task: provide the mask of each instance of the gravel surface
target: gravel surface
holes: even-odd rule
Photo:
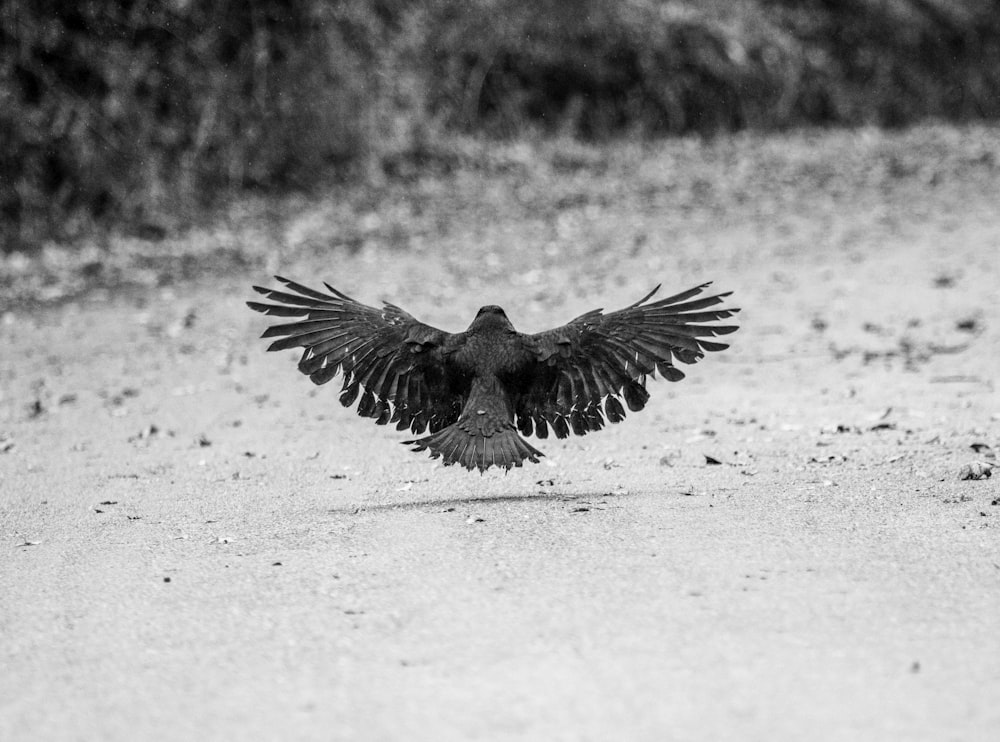
[[[6,257],[0,283],[9,288],[0,324],[0,739],[85,739],[994,740],[1000,738],[1000,476],[989,477],[1000,442],[1000,131],[941,129],[894,135],[865,132],[667,144],[656,148],[506,147],[488,163],[395,186],[367,203],[331,197],[298,204],[263,225],[239,221],[152,247],[117,241],[105,251]],[[480,304],[501,303],[519,330],[540,331],[596,306],[623,307],[661,281],[668,292],[711,278],[743,309],[731,350],[705,358],[681,384],[653,383],[647,409],[595,435],[534,443],[547,455],[542,464],[481,475],[441,466],[398,445],[407,435],[363,421],[295,371],[295,353],[266,354],[258,336],[268,322],[242,305],[271,270],[305,282],[324,279],[368,304],[387,298],[443,330],[463,330]]]

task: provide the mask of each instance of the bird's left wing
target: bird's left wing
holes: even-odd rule
[[[359,396],[358,415],[375,419],[378,424],[396,423],[399,430],[410,429],[416,433],[439,430],[455,421],[461,411],[461,397],[451,391],[445,366],[448,351],[461,341],[461,335],[450,334],[420,322],[403,310],[387,302],[379,309],[358,302],[325,283],[328,294],[315,290],[276,275],[287,291],[254,286],[255,290],[273,303],[246,302],[250,308],[270,316],[290,318],[294,321],[270,326],[263,334],[262,338],[279,337],[267,349],[273,351],[299,347],[304,349],[297,368],[317,384],[327,383],[339,372],[343,372],[342,404],[349,408]]]
[[[706,324],[730,317],[740,310],[718,307],[729,294],[701,296],[710,284],[706,283],[665,299],[649,302],[659,287],[637,302],[621,310],[605,314],[599,309],[583,314],[562,327],[532,335],[522,335],[522,341],[535,360],[530,379],[514,402],[518,428],[526,436],[533,431],[543,439],[551,426],[557,437],[566,437],[571,432],[580,435],[602,428],[605,418],[615,424],[626,416],[620,397],[633,412],[642,409],[650,396],[645,388],[646,376],[659,372],[666,379],[677,382],[685,375],[674,363],[692,364],[702,358],[705,352],[725,349],[728,345],[708,339],[737,331],[737,325]]]

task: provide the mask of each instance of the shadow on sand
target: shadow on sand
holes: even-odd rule
[[[350,506],[330,509],[326,512],[338,514],[356,514],[364,512],[374,512],[400,510],[443,509],[471,505],[490,505],[506,503],[563,501],[570,502],[595,502],[600,500],[619,499],[639,494],[629,491],[612,492],[590,491],[575,492],[541,492],[499,496],[443,498],[426,500],[416,500],[400,502]]]

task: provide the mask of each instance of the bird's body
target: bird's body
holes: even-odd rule
[[[380,310],[363,305],[325,284],[329,295],[277,277],[293,293],[253,287],[277,304],[247,303],[252,309],[271,315],[294,317],[297,321],[271,326],[262,337],[282,336],[268,350],[304,347],[299,369],[319,385],[343,372],[342,404],[350,407],[359,396],[358,414],[420,434],[429,429],[430,435],[407,442],[417,451],[430,450],[432,457],[483,471],[494,465],[509,469],[544,455],[517,434],[546,438],[550,427],[558,438],[597,430],[626,417],[619,396],[633,412],[641,409],[649,398],[644,380],[658,372],[672,382],[685,376],[673,363],[695,363],[706,352],[728,347],[704,338],[734,332],[737,326],[702,324],[732,316],[738,309],[713,309],[727,294],[697,298],[707,284],[659,301],[645,304],[656,290],[629,307],[606,315],[600,310],[589,312],[561,327],[535,335],[518,332],[498,305],[483,306],[465,332],[453,334],[425,325],[391,303]]]

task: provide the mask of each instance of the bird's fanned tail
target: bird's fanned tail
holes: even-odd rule
[[[526,459],[538,464],[538,457],[545,456],[521,438],[512,426],[489,435],[478,434],[464,429],[458,424],[454,424],[430,436],[402,442],[406,445],[413,445],[412,450],[417,452],[429,450],[432,458],[441,458],[445,467],[457,463],[470,470],[477,469],[482,473],[492,466],[502,467],[507,470],[513,467],[521,467]]]
[[[493,466],[504,468],[521,467],[526,458],[535,464],[543,454],[519,437],[512,421],[512,414],[506,394],[496,378],[477,378],[473,383],[469,399],[457,422],[428,436],[404,442],[416,451],[429,450],[432,458],[441,458],[445,466],[457,463],[468,469],[478,469],[481,473]]]

